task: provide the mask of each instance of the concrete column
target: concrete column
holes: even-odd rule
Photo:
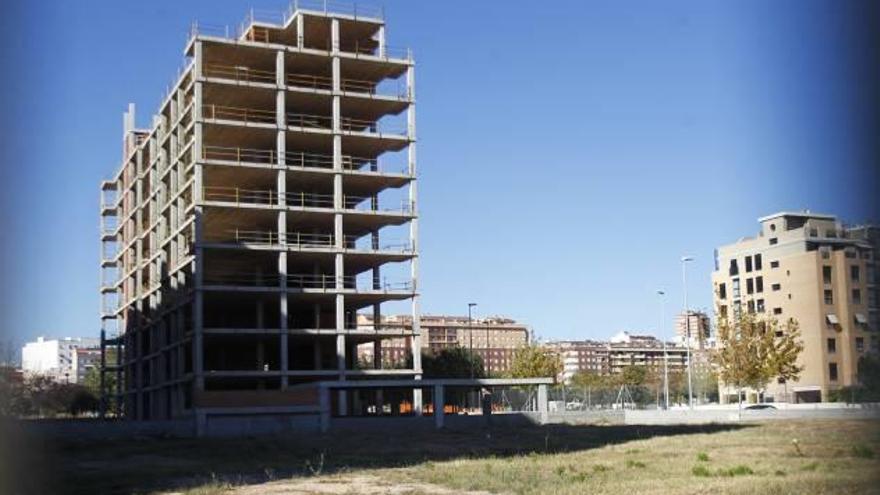
[[[385,26],[381,24],[378,29],[377,35],[378,47],[378,53],[379,57],[386,57],[387,50],[386,47],[386,39]]]
[[[297,14],[296,17],[297,46],[298,50],[304,48],[304,26],[303,17],[301,14]]]
[[[439,429],[444,427],[444,422],[445,418],[444,413],[445,400],[444,395],[444,386],[439,384],[433,386],[434,404],[433,403],[434,411],[435,428]]]
[[[373,358],[374,362],[373,364],[375,369],[382,369],[382,342],[381,338],[377,338],[373,344],[373,351],[374,355]]]
[[[285,59],[284,57],[285,53],[282,49],[276,52],[276,85],[278,86],[279,90],[283,90],[286,81],[285,66]]]
[[[538,404],[538,409],[540,421],[541,424],[546,424],[548,421],[548,392],[546,384],[539,384],[538,387],[538,392],[537,396]]]
[[[331,52],[338,55],[339,49],[339,23],[338,19],[334,18],[331,21]]]
[[[317,370],[322,370],[322,354],[321,343],[320,338],[316,338],[313,345],[315,368]]]
[[[331,411],[330,390],[324,386],[319,386],[319,398],[320,420],[320,428],[323,433],[329,430],[331,418]]]

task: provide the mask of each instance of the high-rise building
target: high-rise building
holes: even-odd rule
[[[26,343],[22,349],[22,369],[25,373],[43,375],[62,383],[80,383],[85,376],[85,372],[91,356],[98,352],[99,340],[92,338],[77,338],[47,339],[38,336],[37,341]]]
[[[509,318],[497,316],[468,320],[468,316],[422,315],[420,325],[422,336],[422,352],[435,353],[447,348],[456,347],[470,349],[483,360],[485,371],[490,375],[504,374],[510,370],[516,350],[530,344],[530,328]],[[407,338],[396,338],[384,342],[381,347],[382,360],[390,366],[403,362],[411,345]],[[391,315],[383,318],[383,326],[391,327],[400,326],[407,329],[413,320],[410,315]],[[374,346],[360,346],[359,351],[360,359],[369,361],[374,358]],[[369,327],[373,324],[372,317],[365,315],[360,318],[361,323]]]
[[[401,336],[400,329],[357,326],[358,315],[365,312],[379,322],[384,306],[393,301],[409,302],[413,324],[403,331],[414,349],[420,349],[419,328],[414,63],[409,51],[388,46],[382,10],[333,2],[338,12],[327,11],[325,3],[296,2],[284,16],[246,19],[239,30],[194,27],[185,47],[186,62],[147,129],[136,129],[133,106],[126,114],[122,165],[113,179],[102,183],[103,305],[104,330],[121,338],[124,415],[133,419],[204,418],[212,415],[289,414],[315,402],[314,381],[419,377],[421,365],[416,351],[411,369],[362,368],[356,361],[356,346],[367,343],[380,347],[383,339]],[[340,391],[333,408],[344,415],[350,402],[347,391]],[[420,390],[411,391],[410,401],[420,404]]]
[[[872,231],[863,227],[847,229],[834,216],[800,212],[781,212],[759,219],[761,230],[757,237],[744,239],[718,249],[713,273],[714,299],[720,318],[732,318],[744,311],[776,318],[781,324],[792,317],[798,322],[804,346],[798,363],[805,367],[798,381],[791,383],[770,383],[765,394],[768,399],[808,402],[826,400],[830,391],[856,383],[857,363],[861,356],[877,347],[876,263],[874,246],[866,238]],[[734,392],[722,388],[722,400]]]
[[[689,310],[687,320],[684,312],[678,314],[675,318],[675,323],[676,343],[683,346],[688,345],[693,349],[701,350],[711,347],[712,343],[711,338],[711,329],[709,316],[705,312]],[[688,332],[690,332],[690,337],[688,340]]]

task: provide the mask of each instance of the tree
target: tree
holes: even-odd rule
[[[515,351],[510,373],[513,378],[522,378],[553,377],[554,379],[561,373],[563,368],[560,356],[554,351],[533,344],[520,348]]]
[[[445,348],[436,353],[422,354],[422,361],[423,375],[427,378],[470,378],[473,372],[473,378],[483,378],[485,374],[482,357],[460,346]]]
[[[609,377],[594,372],[586,371],[578,371],[571,377],[571,385],[575,387],[603,388],[609,386]]]
[[[760,318],[748,312],[730,318],[722,317],[718,318],[717,332],[718,346],[712,358],[718,369],[718,378],[725,383],[739,388],[750,387],[761,393],[771,380],[777,379],[797,381],[803,368],[797,364],[797,357],[803,349],[798,325],[795,319],[788,319],[783,326],[775,318],[769,317]]]

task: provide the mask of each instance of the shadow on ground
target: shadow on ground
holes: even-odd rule
[[[370,468],[404,467],[424,462],[469,458],[518,456],[533,453],[561,453],[579,451],[655,437],[709,433],[748,428],[744,425],[706,424],[702,425],[623,426],[563,425],[496,427],[491,430],[477,429],[432,431],[400,429],[394,432],[335,432],[322,435],[299,436],[294,434],[230,439],[186,439],[141,437],[100,441],[91,440],[26,438],[20,433],[5,436],[4,447],[9,455],[7,469],[15,470],[18,475],[5,478],[18,480],[17,486],[7,487],[7,493],[147,493],[158,490],[183,490],[219,480],[239,484],[262,483],[272,479],[333,473]]]

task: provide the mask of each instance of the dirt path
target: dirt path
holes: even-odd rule
[[[397,483],[371,475],[362,475],[350,474],[328,477],[306,478],[283,480],[254,485],[238,487],[228,492],[237,495],[388,495],[491,495],[488,491],[472,491],[464,492],[426,483],[416,482],[409,482]]]

